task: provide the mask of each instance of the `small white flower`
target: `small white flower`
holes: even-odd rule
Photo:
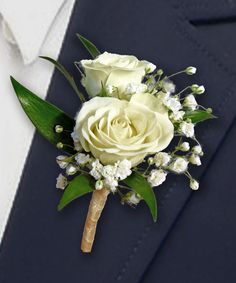
[[[203,151],[201,146],[199,145],[197,145],[192,148],[193,153],[201,156],[203,155]]]
[[[102,176],[100,172],[94,168],[92,170],[91,169],[89,173],[95,180],[99,180],[101,177]]]
[[[63,190],[64,190],[68,183],[67,178],[61,174],[60,173],[56,180],[57,181],[56,184],[56,188]]]
[[[179,174],[185,172],[187,170],[188,166],[188,162],[185,158],[181,157],[179,157],[169,165],[169,169],[174,172]]]
[[[103,181],[101,180],[97,180],[95,184],[95,189],[97,190],[101,190],[104,186]]]
[[[186,69],[185,71],[187,75],[194,75],[196,73],[197,69],[198,68],[194,67],[191,66],[187,68]]]
[[[154,158],[153,157],[149,157],[148,159],[148,163],[149,165],[153,165],[154,163]]]
[[[104,182],[104,186],[112,191],[113,193],[116,192],[118,184],[118,182],[115,178],[109,177],[105,179]]]
[[[197,94],[201,94],[205,92],[205,87],[202,85],[198,87]]]
[[[91,165],[92,169],[89,173],[95,180],[99,180],[101,178],[102,174],[101,175],[103,168],[103,166],[97,158]]]
[[[69,164],[66,169],[67,176],[68,175],[74,175],[77,171],[77,169],[74,165],[70,164]]]
[[[137,205],[141,200],[141,198],[134,192],[130,192],[126,200],[126,202],[133,205]]]
[[[171,113],[170,118],[171,119],[175,122],[181,121],[182,120],[185,113],[184,111],[179,111]]]
[[[199,189],[199,185],[198,181],[194,180],[196,179],[191,179],[190,182],[190,188],[193,190],[198,190]]]
[[[116,174],[116,168],[117,170],[116,166],[111,165],[107,165],[103,167],[101,173],[104,178],[114,178]]]
[[[190,150],[190,146],[188,142],[183,142],[179,147],[180,150],[185,152]]]
[[[130,161],[126,159],[125,159],[121,161],[116,163],[117,165],[115,176],[118,179],[123,180],[127,178],[128,176],[132,174],[131,167],[132,165]]]
[[[163,166],[163,167],[167,166],[171,159],[171,157],[168,153],[164,152],[160,152],[158,153],[154,156],[154,160],[156,167],[158,167]]]
[[[91,160],[91,159],[89,155],[87,153],[87,155],[83,153],[78,153],[75,157],[76,162],[80,165],[84,165],[92,161]]]
[[[56,161],[59,166],[61,169],[65,169],[67,167],[68,163],[67,161],[63,161],[67,158],[67,156],[61,155],[59,156],[57,156]]]
[[[189,158],[189,162],[194,165],[200,166],[201,164],[201,160],[199,156],[195,154],[191,154],[191,156]]]
[[[129,83],[126,88],[125,91],[126,94],[144,93],[147,91],[147,86],[146,84],[138,83]]]
[[[107,86],[106,84],[106,91],[110,96],[114,91],[114,87],[113,86],[108,84]]]
[[[182,123],[181,121],[180,128],[181,132],[187,137],[193,137],[194,135],[194,124],[183,121]]]
[[[73,138],[75,150],[79,152],[80,151],[82,150],[82,146],[80,142],[79,137],[76,131],[73,131],[71,134],[72,140]]]
[[[175,87],[176,87],[174,83],[170,80],[168,79],[164,79],[162,83],[162,85],[165,91],[170,94],[175,92]]]
[[[184,106],[192,110],[195,110],[197,108],[198,104],[196,101],[195,97],[193,97],[195,96],[191,94],[187,96],[184,100],[183,106]]]
[[[175,113],[181,109],[182,107],[182,106],[178,98],[176,97],[172,97],[168,98],[169,99],[163,101],[163,104],[173,112]]]
[[[192,92],[197,94],[201,94],[205,92],[205,87],[202,85],[200,86],[196,84],[193,84],[191,87]]]
[[[155,169],[151,171],[150,174],[147,179],[149,183],[150,183],[152,187],[155,187],[161,185],[166,179],[167,173],[161,169],[157,170]]]

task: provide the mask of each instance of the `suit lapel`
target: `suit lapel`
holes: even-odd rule
[[[58,152],[36,134],[24,171],[2,246],[2,253],[0,258],[1,282],[38,282],[71,282],[75,281],[86,282],[125,282],[134,283],[138,282],[154,255],[160,247],[191,194],[186,181],[183,177],[171,176],[164,186],[156,191],[159,205],[159,219],[155,225],[152,221],[148,210],[143,203],[135,210],[120,205],[117,197],[110,196],[98,228],[94,252],[90,255],[81,254],[79,250],[81,235],[90,197],[81,198],[60,214],[55,209],[61,193],[55,190],[55,179],[58,173],[54,160]],[[196,77],[197,83],[203,82],[207,89],[207,94],[199,98],[202,103],[213,108],[220,119],[199,127],[200,136],[207,153],[202,167],[194,173],[200,178],[211,163],[212,157],[219,151],[220,146],[234,117],[236,99],[234,94],[235,84],[234,75],[220,59],[201,39],[198,32],[187,22],[181,11],[169,2],[149,0],[144,2],[128,0],[124,2],[102,0],[95,2],[91,0],[79,0],[75,7],[59,60],[70,69],[73,61],[88,57],[76,39],[75,33],[78,32],[92,39],[100,49],[125,54],[133,54],[157,63],[158,67],[164,68],[168,73],[192,65],[198,67],[199,73]],[[80,107],[78,100],[60,74],[55,72],[47,98],[73,116]],[[185,87],[186,78],[175,81],[182,87]],[[193,84],[193,77],[187,78],[189,84]],[[79,76],[74,69],[74,77]]]

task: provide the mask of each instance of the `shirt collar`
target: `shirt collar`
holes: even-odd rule
[[[19,1],[11,0],[0,0],[0,12],[3,18],[3,31],[7,40],[11,43],[17,45],[19,49],[23,59],[24,64],[29,64],[33,62],[37,57],[40,51],[41,47],[52,24],[57,14],[64,4],[65,0],[40,0],[36,1],[32,0],[23,0]]]

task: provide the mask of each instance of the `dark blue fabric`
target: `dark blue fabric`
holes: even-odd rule
[[[195,170],[195,175],[203,180],[202,191],[192,193],[188,187],[187,181],[182,177],[170,177],[163,187],[157,190],[159,218],[155,225],[152,221],[148,210],[143,203],[135,210],[121,206],[117,196],[110,196],[98,228],[93,254],[85,255],[80,252],[80,242],[90,197],[81,198],[59,214],[55,209],[61,195],[55,188],[55,179],[59,172],[54,160],[59,152],[36,134],[30,152],[14,204],[6,232],[0,249],[0,283],[20,282],[25,283],[72,282],[93,283],[123,282],[127,283],[148,282],[189,282],[222,282],[220,275],[212,277],[207,272],[220,268],[226,282],[235,282],[236,278],[229,267],[236,259],[235,252],[227,252],[226,246],[232,251],[236,249],[236,244],[227,235],[235,235],[236,227],[234,223],[235,208],[232,204],[235,194],[232,188],[235,187],[234,179],[228,179],[230,167],[232,171],[236,150],[227,153],[227,166],[222,165],[220,173],[217,161],[221,157],[228,139],[235,139],[235,133],[232,129],[232,124],[235,117],[235,105],[236,101],[235,88],[235,64],[230,59],[226,60],[221,54],[225,44],[214,46],[214,38],[220,35],[216,32],[212,40],[196,21],[204,20],[195,14],[192,19],[185,1],[145,0],[147,1],[79,0],[76,4],[59,60],[68,67],[79,81],[79,76],[73,68],[73,61],[89,57],[74,35],[79,32],[94,41],[100,50],[137,55],[138,57],[152,61],[169,73],[191,65],[196,66],[200,72],[194,77],[179,77],[176,82],[180,88],[193,82],[202,83],[206,86],[207,94],[200,97],[202,104],[212,107],[220,119],[208,122],[198,127],[198,132],[207,153],[202,167]],[[79,101],[61,75],[55,72],[48,95],[48,100],[54,103],[73,116],[80,107]],[[209,249],[208,255],[218,252],[219,262],[207,260],[206,254],[200,253],[201,249]],[[226,17],[218,12],[223,10],[214,8],[214,14],[210,6],[210,13],[204,12],[211,19]],[[205,218],[209,219],[221,215],[211,222],[212,230],[206,230],[202,222],[196,220]],[[188,268],[190,262],[199,263],[199,270]],[[232,11],[232,1],[228,1],[228,5],[224,5],[224,11]],[[198,208],[189,212],[189,199]],[[233,36],[235,28],[231,27],[232,33],[232,45],[235,40]],[[224,216],[227,218],[229,225],[223,224]],[[217,233],[219,227],[223,227],[225,232]],[[222,175],[228,178],[223,183]],[[228,255],[228,263],[223,259]],[[214,232],[215,241],[211,241]],[[228,198],[232,201],[228,206]],[[194,233],[190,233],[194,225]],[[206,231],[206,237],[201,236]],[[177,234],[183,237],[173,237]],[[194,252],[189,252],[190,246]],[[219,200],[219,207],[215,206]],[[220,249],[218,243],[223,245]]]

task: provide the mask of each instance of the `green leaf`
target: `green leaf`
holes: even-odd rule
[[[77,34],[77,35],[79,39],[82,43],[84,46],[88,51],[93,58],[95,58],[102,53],[100,53],[100,52],[94,44],[90,41],[81,35],[79,34]]]
[[[136,172],[133,172],[130,176],[126,178],[123,182],[130,187],[138,194],[141,196],[148,206],[150,210],[154,221],[156,222],[157,218],[157,204],[155,195],[152,188],[144,177]]]
[[[91,177],[86,175],[81,175],[76,177],[69,183],[69,184],[66,188],[62,197],[60,201],[58,206],[58,210],[60,211],[71,202],[76,199],[88,193],[94,192],[93,191],[94,185]]]
[[[69,133],[72,132],[74,127],[74,120],[69,117],[62,111],[55,106],[43,100],[34,94],[18,82],[11,76],[11,81],[16,94],[20,102],[23,109],[36,128],[44,138],[45,138],[50,142],[55,145],[60,142],[67,145],[72,147],[64,146],[63,150],[69,153],[74,153],[73,147],[74,147],[73,141]],[[67,130],[66,132],[58,133],[55,132],[55,125],[60,125]]]
[[[79,90],[74,80],[73,76],[71,76],[69,72],[65,69],[65,67],[58,62],[51,58],[50,57],[40,56],[40,58],[44,59],[50,62],[62,73],[69,83],[78,96],[80,98],[81,102],[85,102],[85,98],[81,92]]]
[[[192,123],[197,123],[210,119],[216,118],[217,117],[212,114],[206,111],[201,110],[197,110],[195,111],[190,111],[185,113],[184,118],[185,119],[191,119]]]

